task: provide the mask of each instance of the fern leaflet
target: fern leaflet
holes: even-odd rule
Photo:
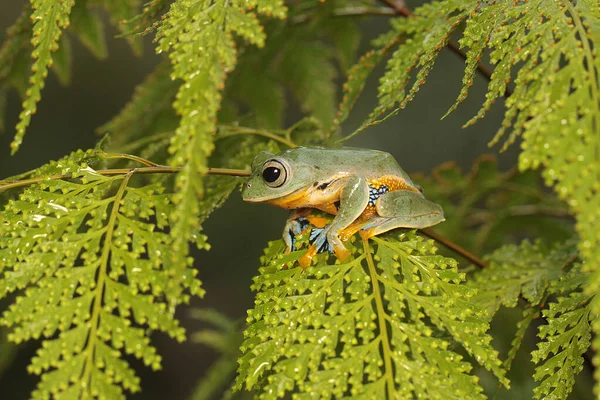
[[[31,18],[34,22],[32,43],[34,47],[32,55],[35,60],[31,69],[30,87],[27,91],[18,122],[14,139],[11,144],[11,151],[13,155],[22,143],[25,131],[29,125],[32,116],[36,111],[41,95],[48,69],[52,64],[52,58],[51,53],[58,49],[58,42],[63,30],[68,27],[70,11],[74,4],[74,0],[31,0],[33,11]]]
[[[590,348],[591,334],[591,324],[597,317],[592,311],[591,299],[593,296],[587,295],[583,290],[583,286],[587,277],[582,273],[577,265],[565,280],[559,284],[557,290],[566,291],[556,302],[550,303],[549,308],[542,312],[549,324],[540,326],[538,335],[543,341],[538,344],[538,350],[532,352],[532,358],[535,363],[539,364],[534,375],[535,381],[540,381],[540,385],[535,388],[535,397],[539,399],[547,398],[560,399],[566,399],[573,388],[577,374],[583,369],[583,354]]]

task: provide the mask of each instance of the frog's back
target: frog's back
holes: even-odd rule
[[[407,186],[412,188],[416,188],[416,186],[402,169],[392,155],[386,152],[369,149],[347,147],[335,149],[331,149],[319,147],[298,147],[282,153],[288,158],[296,163],[311,165],[320,170],[325,174],[332,176],[336,174],[345,175],[356,175],[364,177],[368,181],[378,180],[388,176],[390,179],[397,178],[398,181],[397,186]]]

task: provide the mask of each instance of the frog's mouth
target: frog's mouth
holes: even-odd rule
[[[243,201],[250,203],[266,203],[287,209],[300,207],[295,205],[305,203],[307,189],[304,188],[287,193],[276,193],[265,196],[257,196],[252,193],[253,190],[252,183],[247,183],[243,185],[242,196]]]

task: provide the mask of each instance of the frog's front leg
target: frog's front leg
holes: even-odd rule
[[[299,208],[291,211],[285,224],[282,236],[284,242],[286,246],[286,253],[297,250],[295,246],[297,236],[310,226],[318,228],[322,228],[327,224],[327,220],[322,217],[313,216],[314,209],[308,208]]]
[[[312,259],[317,252],[317,244],[323,242],[325,238],[333,248],[338,259],[343,260],[350,255],[350,251],[346,249],[339,237],[340,231],[347,227],[359,217],[367,206],[369,199],[369,190],[367,182],[364,178],[357,176],[345,178],[343,187],[341,191],[339,208],[337,214],[331,223],[324,228],[314,242],[315,244],[311,245],[305,254],[298,260],[305,269],[310,265]]]

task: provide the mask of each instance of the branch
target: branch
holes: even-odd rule
[[[182,167],[174,167],[155,164],[150,161],[134,156],[124,155],[119,155],[123,157],[116,157],[118,154],[110,154],[105,158],[125,158],[135,160],[151,166],[139,168],[121,168],[96,170],[95,172],[101,175],[111,176],[115,175],[142,174],[169,174],[178,173]],[[0,193],[10,189],[26,186],[50,180],[57,180],[73,178],[73,174],[57,174],[59,175],[48,176],[12,181],[0,181]],[[222,168],[207,168],[206,175],[216,175],[240,177],[245,177],[250,176],[251,172],[246,170]]]
[[[475,265],[482,269],[487,267],[487,263],[472,253],[465,249],[461,246],[442,235],[435,232],[429,228],[419,229],[420,232],[449,249],[457,253]]]
[[[336,8],[332,13],[334,17],[339,17],[356,16],[358,17],[370,15],[382,16],[392,16],[396,14],[396,11],[387,7],[379,7],[357,6],[347,6],[349,7]],[[303,23],[309,20],[313,15],[307,13],[295,16],[289,20],[290,22],[296,24]]]

